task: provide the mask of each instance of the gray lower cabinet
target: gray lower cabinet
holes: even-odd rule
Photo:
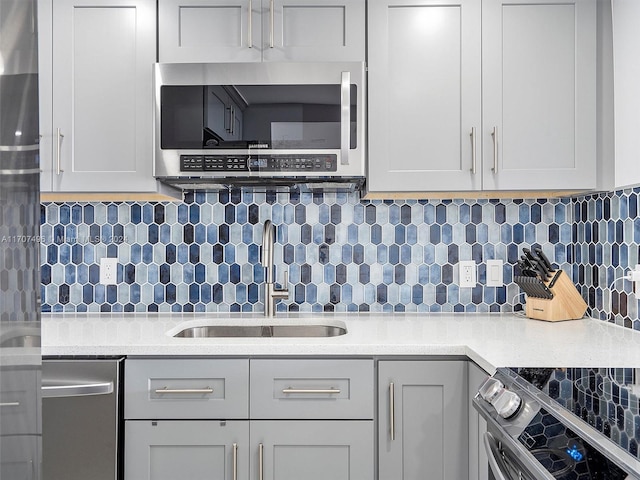
[[[233,421],[199,420],[201,421],[142,420],[138,421],[127,421],[125,427],[125,480],[148,480],[203,479],[208,478],[220,480],[247,479],[249,459],[249,422],[237,420]]]
[[[250,434],[253,447],[250,472],[250,479],[279,480],[370,480],[374,478],[374,430],[373,421],[333,421],[329,420],[297,421],[252,421]],[[259,473],[262,468],[263,476]]]
[[[125,361],[125,480],[168,480],[177,478],[231,480],[298,480],[302,479],[369,480],[374,479],[375,451],[374,412],[374,364],[372,359],[228,359],[132,358]]]
[[[391,360],[378,362],[378,456],[379,480],[417,480],[427,478],[431,480],[458,480],[468,478],[468,438],[467,365],[467,361],[418,361]]]
[[[486,423],[478,413],[472,406],[472,400],[477,392],[479,387],[489,375],[481,368],[471,361],[469,363],[468,378],[469,422],[469,480],[489,480],[488,461],[483,442],[483,438],[486,431]]]

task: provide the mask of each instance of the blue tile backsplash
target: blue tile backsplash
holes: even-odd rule
[[[574,246],[572,267],[573,278],[591,308],[592,316],[636,330],[640,330],[640,320],[638,316],[638,299],[634,293],[631,282],[622,279],[640,260],[640,224],[639,209],[640,187],[635,188],[575,198],[572,207],[572,237]]]
[[[291,299],[278,303],[278,311],[366,311],[469,312],[510,311],[524,300],[513,280],[513,266],[525,247],[541,246],[551,260],[569,272],[589,305],[591,315],[640,331],[637,300],[630,283],[621,277],[640,260],[639,188],[572,198],[548,199],[362,201],[349,194],[200,193],[188,195],[184,202],[46,203],[41,208],[42,303],[44,312],[191,311],[263,311],[262,287],[264,273],[259,261],[263,221],[270,218],[277,227],[276,272],[279,282],[286,267],[290,273]],[[457,261],[474,260],[478,266],[478,285],[474,288],[458,288]],[[99,260],[103,257],[118,257],[118,286],[99,285]],[[485,261],[491,259],[503,259],[505,287],[486,287]]]
[[[264,272],[259,260],[263,221],[270,218],[277,227],[276,274],[280,282],[285,268],[289,270],[291,298],[278,304],[278,311],[367,311],[468,312],[511,311],[513,302],[521,303],[523,299],[513,280],[513,266],[525,247],[540,246],[553,261],[567,269],[572,258],[575,227],[571,227],[575,204],[569,199],[406,201],[362,201],[349,194],[258,194],[225,192],[189,195],[184,202],[50,203],[42,204],[42,299],[44,312],[189,311],[263,311],[262,287]],[[478,285],[474,288],[459,288],[457,268],[458,260],[474,260],[478,266]],[[99,259],[105,257],[118,258],[118,286],[99,285]],[[504,287],[485,287],[487,259],[504,259]]]

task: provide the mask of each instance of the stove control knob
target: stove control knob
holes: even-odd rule
[[[489,377],[480,387],[478,392],[481,397],[487,402],[492,403],[495,398],[504,390],[504,386],[501,381],[491,377]]]
[[[495,397],[491,403],[494,407],[499,416],[505,419],[510,419],[518,414],[522,405],[522,400],[518,394],[502,388],[502,391]]]

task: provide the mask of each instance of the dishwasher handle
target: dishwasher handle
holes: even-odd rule
[[[73,397],[95,395],[108,395],[114,392],[114,383],[110,381],[108,382],[89,383],[79,384],[43,384],[42,389],[42,398],[50,398]]]

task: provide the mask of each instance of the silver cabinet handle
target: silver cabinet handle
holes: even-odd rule
[[[498,168],[498,127],[494,125],[491,135],[493,139],[494,154],[493,157],[493,166],[492,171],[497,174]]]
[[[472,127],[470,135],[471,139],[472,149],[472,164],[471,171],[474,176],[476,173],[477,162],[476,149],[476,128]]]
[[[395,386],[393,382],[390,382],[389,387],[389,412],[390,418],[389,422],[390,428],[390,438],[392,441],[395,440]]]
[[[253,47],[252,42],[252,0],[249,0],[248,5],[248,48],[252,48]]]
[[[237,476],[238,458],[238,447],[237,443],[233,443],[232,449],[233,457],[233,474],[232,476],[233,480],[237,480]]]
[[[274,0],[270,0],[270,48],[274,48]]]
[[[261,442],[259,445],[259,480],[263,480],[264,478],[264,446]]]
[[[351,103],[350,72],[346,71],[342,72],[341,85],[341,165],[349,165],[349,151],[350,147],[351,121],[350,115],[351,111]]]
[[[65,170],[61,169],[61,143],[64,136],[61,132],[60,128],[57,128],[57,146],[56,150],[57,154],[56,161],[56,175],[60,175]]]
[[[114,390],[114,386],[113,382],[104,382],[100,383],[76,384],[56,385],[48,385],[44,384],[41,389],[43,399],[44,398],[52,398],[71,397],[91,395],[106,395],[111,394]]]
[[[2,402],[4,403],[0,403],[0,407],[13,407],[20,406],[20,402]]]
[[[164,387],[160,389],[155,389],[155,394],[210,394],[214,392],[213,388],[208,387],[197,389],[169,389],[168,387]]]
[[[230,119],[231,124],[230,125],[230,134],[233,136],[235,132],[234,133],[235,127],[235,109],[233,105],[231,105],[230,110],[231,110]]]
[[[284,394],[339,394],[342,390],[333,388],[329,389],[297,389],[289,387],[290,388],[283,389],[282,392]]]

